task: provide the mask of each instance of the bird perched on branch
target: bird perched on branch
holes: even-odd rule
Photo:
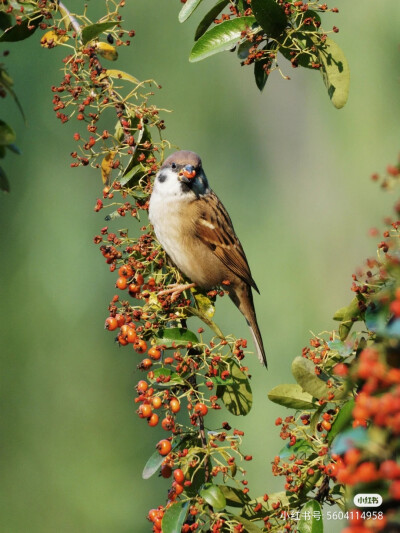
[[[166,252],[181,272],[194,283],[183,285],[176,284],[158,294],[171,293],[172,298],[176,298],[178,294],[184,290],[195,286],[208,290],[223,283],[226,287],[229,296],[245,317],[249,326],[256,346],[258,358],[262,364],[267,365],[264,347],[255,312],[252,293],[252,288],[259,292],[255,282],[252,277],[246,257],[240,242],[235,233],[230,217],[220,200],[210,188],[199,155],[190,151],[178,151],[166,159],[156,176],[149,206],[149,217],[158,240]]]

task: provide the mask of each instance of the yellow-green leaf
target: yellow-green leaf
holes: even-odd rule
[[[140,82],[139,80],[133,76],[123,71],[114,69],[107,69],[105,75],[112,78],[117,79],[121,79],[126,81],[130,81],[132,83],[137,85],[141,83]]]
[[[50,30],[43,35],[40,41],[41,46],[45,48],[52,48],[67,41],[68,41],[69,37],[66,35],[61,35],[57,34],[57,32],[53,30]]]
[[[343,107],[346,103],[348,98],[350,81],[350,72],[347,60],[341,48],[332,40],[328,37],[323,43],[314,37],[313,40],[317,48],[319,59],[322,65],[321,72],[324,83],[328,91],[328,94],[334,106],[339,109]]]

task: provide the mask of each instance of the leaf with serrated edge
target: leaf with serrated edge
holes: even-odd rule
[[[318,409],[318,404],[313,400],[313,396],[304,391],[300,385],[296,384],[283,384],[275,387],[268,394],[268,398],[275,403],[294,409]]]
[[[202,0],[187,0],[181,9],[179,13],[178,18],[179,22],[182,23],[186,21],[198,7]]]
[[[196,62],[215,54],[231,48],[240,40],[242,32],[245,31],[255,23],[255,18],[251,16],[247,17],[243,17],[227,20],[210,29],[195,43],[190,54],[189,59],[190,62]]]

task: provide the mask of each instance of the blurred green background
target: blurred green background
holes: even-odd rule
[[[400,4],[386,1],[377,9],[374,0],[338,1],[339,15],[326,14],[325,26],[339,26],[340,32],[335,38],[347,54],[351,69],[351,93],[346,107],[338,112],[329,101],[319,73],[292,68],[285,60],[280,61],[291,81],[284,81],[277,72],[271,76],[262,95],[257,91],[250,68],[241,68],[235,54],[227,52],[193,65],[187,61],[195,28],[210,1],[183,26],[177,22],[180,1],[134,0],[122,11],[127,24],[138,32],[130,48],[121,50],[118,67],[141,79],[154,78],[162,85],[153,102],[174,112],[166,116],[168,138],[181,148],[200,152],[211,185],[227,206],[262,294],[254,298],[271,368],[268,372],[261,369],[255,356],[247,360],[253,373],[254,409],[245,419],[231,421],[246,432],[243,449],[255,459],[246,465],[252,495],[281,490],[282,480],[271,477],[270,462],[282,445],[273,421],[286,410],[268,402],[267,391],[281,382],[291,381],[290,364],[314,332],[333,328],[332,313],[351,299],[351,272],[367,257],[375,254],[375,243],[367,231],[389,213],[394,200],[368,178],[396,160],[398,152],[399,94],[399,53],[395,22],[399,20]],[[148,509],[164,503],[169,482],[156,477],[144,482],[140,473],[163,430],[152,429],[135,415],[134,386],[138,378],[136,353],[115,347],[112,335],[102,330],[109,300],[114,293],[115,274],[110,274],[92,238],[104,224],[103,213],[94,214],[93,207],[102,190],[99,173],[89,169],[70,169],[70,152],[76,147],[72,137],[76,124],[61,125],[52,111],[50,86],[61,81],[60,62],[66,51],[41,49],[39,32],[29,40],[1,48],[12,51],[4,60],[28,118],[26,127],[10,97],[2,101],[1,117],[15,126],[23,156],[8,155],[4,165],[12,183],[12,194],[0,196],[0,213],[2,242],[0,314],[2,379],[0,532],[9,533],[81,532],[86,533],[145,533],[151,529],[145,518]],[[225,299],[220,302],[216,320],[224,331],[249,336],[242,315]],[[88,2],[100,15],[103,1]],[[340,531],[339,524],[329,524],[328,531]],[[72,10],[84,3],[70,0]],[[219,418],[233,419],[224,412]]]

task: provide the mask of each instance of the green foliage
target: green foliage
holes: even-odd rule
[[[242,66],[254,64],[254,76],[257,87],[263,91],[271,71],[278,70],[285,77],[278,61],[278,52],[294,66],[320,71],[330,99],[337,109],[343,108],[348,98],[350,77],[348,64],[343,52],[337,44],[326,34],[331,33],[323,30],[321,15],[328,11],[337,12],[335,8],[331,9],[315,2],[306,5],[295,3],[282,4],[274,0],[252,0],[250,5],[240,0],[229,2],[223,0],[218,2],[204,15],[196,30],[194,38],[195,42],[188,59],[192,62],[199,61],[223,51],[232,49],[237,44]],[[200,0],[188,0],[179,13],[179,22],[184,22],[200,4]],[[224,11],[229,5],[229,13]],[[331,32],[338,31],[335,26]],[[209,29],[214,21],[215,25]]]
[[[89,25],[82,28],[82,44],[85,45],[97,37],[102,33],[115,27],[119,23],[116,21],[105,21],[107,22],[102,22]]]
[[[241,34],[253,25],[255,21],[255,17],[241,17],[241,18],[225,21],[209,30],[197,40],[192,49],[189,58],[190,62],[196,62],[218,53],[222,51],[231,49],[237,43],[240,38]]]
[[[172,504],[166,511],[162,519],[162,529],[163,533],[181,533],[181,529],[186,519],[187,514],[188,510],[188,501],[184,502],[177,502]]]

